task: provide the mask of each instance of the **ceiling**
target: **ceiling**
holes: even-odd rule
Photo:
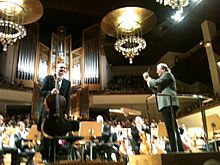
[[[220,0],[211,0],[213,1],[204,0],[193,8],[189,8],[186,17],[179,23],[175,23],[169,19],[171,15],[174,11],[169,7],[165,7],[161,5],[154,0],[106,0],[102,1],[96,0],[61,0],[41,0],[44,7],[44,14],[38,22],[40,26],[40,41],[49,46],[50,46],[51,37],[51,33],[56,31],[60,25],[64,25],[67,29],[67,34],[72,34],[73,44],[73,49],[80,47],[82,42],[82,30],[97,23],[101,23],[102,18],[111,11],[118,8],[128,6],[137,6],[146,8],[151,10],[157,15],[157,25],[153,30],[144,36],[147,42],[147,48],[141,52],[139,56],[134,59],[132,65],[154,65],[167,51],[182,52],[186,52],[203,39],[201,27],[202,22],[207,19],[216,23],[218,29],[220,22],[219,16],[220,14]],[[173,68],[174,75],[180,80],[190,83],[198,81],[206,83],[211,82],[208,64],[205,49],[201,47],[182,62]],[[113,66],[129,65],[128,60],[114,50],[113,45],[116,39],[106,36],[106,40],[104,43],[104,49],[108,62]],[[219,49],[220,39],[215,39],[217,52],[220,52]]]

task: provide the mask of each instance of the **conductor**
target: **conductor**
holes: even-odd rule
[[[176,90],[176,81],[168,66],[164,63],[157,64],[157,68],[156,72],[159,78],[155,79],[154,79],[150,77],[148,72],[143,73],[143,77],[144,79],[147,83],[150,89],[157,94],[156,98],[158,110],[161,112],[165,123],[172,152],[176,152],[177,150],[177,145],[179,146],[178,147],[179,151],[183,151],[182,141],[181,140],[176,121],[174,118],[174,121],[175,127],[174,126],[172,120],[171,110],[172,108],[174,112],[176,115],[176,112],[179,108],[179,101],[176,95],[177,95]],[[176,132],[177,138],[177,144],[175,138],[175,134]],[[172,103],[170,97],[170,95],[172,99]],[[176,128],[175,132],[173,128],[175,128]]]

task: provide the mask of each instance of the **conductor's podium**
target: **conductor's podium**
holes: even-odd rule
[[[173,153],[157,155],[150,155],[145,154],[141,155],[133,155],[129,157],[129,159],[130,165],[173,165],[187,165],[185,164],[194,165],[212,165],[210,164],[216,165],[220,165],[220,153],[218,152],[203,152],[199,153]]]

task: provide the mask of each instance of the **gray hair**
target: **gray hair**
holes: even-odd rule
[[[166,63],[160,63],[156,66],[159,67],[165,70],[166,71],[170,72],[170,69]]]

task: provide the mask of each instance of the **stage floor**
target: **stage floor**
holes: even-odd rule
[[[144,155],[134,155],[129,157],[130,163],[130,165],[181,165],[187,165],[185,164],[194,165],[220,165],[220,152],[203,152],[199,153],[173,153],[157,155],[152,155],[148,154]],[[50,165],[124,165],[126,164],[122,161],[118,162],[111,162],[95,161],[97,160],[91,161],[72,161],[62,160],[62,161],[55,163],[50,163]],[[36,152],[34,159],[35,165],[43,165],[40,153]],[[7,165],[11,163],[11,156],[10,154],[6,154],[5,153],[4,158],[5,165]],[[25,165],[25,162],[21,162],[21,164],[19,165]]]

